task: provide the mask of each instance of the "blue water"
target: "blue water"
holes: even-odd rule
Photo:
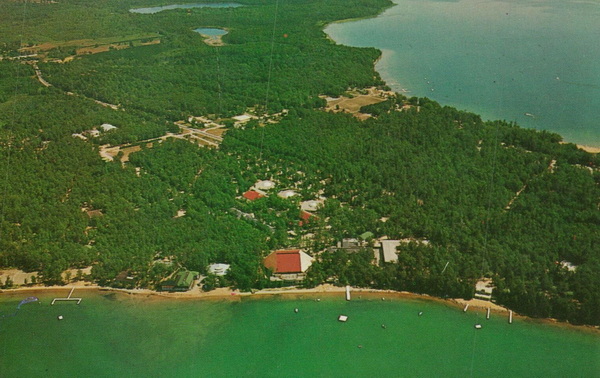
[[[503,119],[516,122],[522,126],[553,131],[562,135],[567,141],[600,147],[600,2],[596,0],[575,2],[554,0],[522,1],[463,0],[457,1],[413,0],[394,0],[397,4],[376,18],[330,25],[325,30],[336,42],[361,47],[371,46],[383,50],[383,57],[375,67],[389,85],[398,92],[405,91],[408,96],[426,96],[444,104],[478,113],[487,119]]]
[[[243,6],[242,4],[236,3],[197,3],[193,4],[179,4],[163,6],[155,7],[141,8],[131,9],[130,13],[148,14],[152,14],[167,10],[180,9],[205,8],[234,8]]]
[[[198,28],[193,30],[196,32],[202,35],[204,35],[212,37],[226,35],[228,32],[226,30],[215,28]]]

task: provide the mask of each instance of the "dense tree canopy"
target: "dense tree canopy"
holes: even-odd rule
[[[361,110],[375,116],[363,122],[350,115],[324,112],[322,95],[338,96],[350,88],[386,87],[372,67],[380,51],[339,46],[325,37],[322,26],[335,20],[376,14],[390,3],[382,0],[320,1],[242,1],[244,8],[175,10],[148,15],[130,13],[128,9],[160,3],[140,0],[98,2],[67,0],[55,4],[0,1],[0,92],[0,264],[38,272],[45,283],[61,282],[64,269],[93,266],[91,280],[108,285],[124,285],[117,278],[122,271],[133,277],[132,287],[153,287],[180,267],[205,273],[208,263],[231,263],[231,272],[222,282],[211,276],[210,285],[229,284],[246,290],[271,285],[261,261],[271,249],[301,246],[318,258],[306,277],[307,286],[326,282],[470,298],[479,277],[493,278],[495,301],[532,316],[554,317],[579,323],[600,324],[600,230],[598,157],[561,142],[559,135],[526,129],[501,121],[485,122],[477,115],[444,106],[425,98],[409,100],[399,95]],[[179,130],[172,122],[198,115],[218,120],[252,110],[259,115],[289,110],[277,124],[255,120],[239,128],[229,127],[219,149],[201,148],[185,139],[146,140]],[[397,263],[375,266],[371,252],[324,251],[342,238],[354,237],[368,230],[376,237],[413,239],[399,250]],[[106,38],[132,39],[129,48],[80,55],[62,63],[53,58],[70,56],[86,38],[106,44]],[[271,194],[251,202],[241,196],[256,180],[273,179],[279,189],[294,189],[299,195],[286,200]],[[102,160],[98,151],[103,144],[140,146],[127,162]],[[207,46],[193,29],[201,26],[227,28],[224,47]],[[300,222],[299,201],[325,197],[324,205],[310,222]],[[27,53],[17,49],[45,43],[54,44],[47,57],[14,57]],[[71,135],[96,128],[105,123],[119,127],[86,140]],[[138,38],[157,34],[160,44],[140,45]],[[37,81],[34,62],[51,86],[47,87]],[[561,261],[568,261],[577,268],[568,270]],[[120,106],[116,110],[98,101]]]

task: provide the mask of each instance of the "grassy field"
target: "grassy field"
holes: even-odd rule
[[[139,34],[130,35],[119,37],[108,37],[93,39],[81,39],[61,41],[50,41],[37,44],[22,46],[18,51],[23,54],[42,54],[55,49],[72,50],[76,55],[93,54],[108,51],[112,49],[120,49],[160,43],[160,35],[157,33],[141,33]]]

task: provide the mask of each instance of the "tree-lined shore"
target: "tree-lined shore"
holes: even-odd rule
[[[39,272],[39,279],[48,284],[62,283],[65,269],[93,267],[88,279],[101,285],[153,288],[176,269],[191,269],[205,274],[209,263],[231,263],[230,273],[215,283],[247,290],[273,286],[261,261],[272,249],[301,246],[316,258],[304,285],[335,284],[432,294],[441,297],[473,297],[476,280],[486,276],[494,281],[494,301],[526,315],[561,319],[580,324],[600,324],[600,229],[598,157],[563,142],[558,134],[525,129],[503,121],[483,121],[479,116],[430,101],[393,95],[360,111],[373,116],[363,122],[350,114],[326,112],[324,96],[337,97],[354,88],[387,88],[372,66],[381,52],[337,45],[325,37],[323,26],[336,20],[376,15],[391,3],[379,0],[321,1],[306,0],[276,5],[275,1],[242,1],[244,7],[215,9],[180,9],[148,15],[129,13],[130,8],[153,5],[156,1],[108,1],[101,4],[80,0],[49,4],[0,1],[0,178],[0,266]],[[142,144],[126,163],[102,161],[99,146],[132,143],[162,136],[179,128],[173,122],[203,115],[228,128],[220,148],[200,148],[186,140],[168,139],[162,143]],[[398,262],[375,266],[372,253],[322,252],[342,239],[370,231],[377,238],[428,240],[428,244],[408,243],[398,252]],[[114,38],[132,35],[157,35],[161,42],[74,56],[64,41]],[[299,196],[285,200],[273,194],[251,202],[240,196],[259,180],[273,180],[279,189],[293,189]],[[193,29],[201,26],[227,28],[223,47],[208,46]],[[314,221],[299,222],[299,201],[326,198]],[[20,57],[22,48],[55,42],[57,47],[35,57]],[[118,127],[84,140],[73,136],[104,124]],[[233,116],[247,112],[257,118],[234,128]],[[285,115],[276,124],[260,117],[285,110]],[[41,85],[31,64],[34,60],[50,86]],[[115,279],[124,272],[134,279],[125,284]],[[117,111],[92,100],[119,105]],[[253,220],[238,214],[253,214]]]

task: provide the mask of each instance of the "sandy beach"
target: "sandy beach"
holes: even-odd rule
[[[240,300],[244,298],[257,298],[271,296],[277,296],[288,297],[292,299],[300,299],[322,295],[327,297],[336,296],[344,297],[347,289],[329,284],[323,284],[311,289],[291,287],[266,289],[249,292],[243,292],[229,288],[218,288],[208,292],[204,292],[197,286],[187,292],[161,292],[148,289],[122,289],[98,286],[84,281],[78,281],[65,286],[34,286],[0,290],[0,295],[9,294],[44,292],[52,292],[66,296],[72,288],[75,288],[74,294],[82,290],[110,291],[159,299],[213,299]],[[488,301],[477,299],[466,300],[458,298],[443,299],[427,295],[401,291],[382,290],[352,287],[351,292],[352,298],[364,299],[421,299],[441,303],[462,309],[468,303],[470,309],[478,311],[486,311],[488,307],[494,312],[507,313],[509,309]]]
[[[276,296],[282,298],[294,300],[340,297],[345,297],[345,287],[340,287],[329,284],[325,284],[309,289],[290,287],[266,289],[249,292],[242,292],[228,288],[220,288],[207,292],[203,291],[197,286],[187,292],[162,292],[146,289],[122,289],[100,286],[83,281],[77,281],[64,286],[34,286],[0,290],[0,296],[7,295],[13,296],[21,294],[28,296],[38,293],[55,293],[60,297],[66,297],[74,287],[73,297],[86,297],[80,292],[91,291],[113,292],[132,295],[145,301],[164,300],[221,300],[236,301],[258,299]],[[467,300],[460,298],[449,298],[445,299],[422,294],[400,291],[359,288],[351,287],[351,293],[352,299],[387,300],[421,300],[439,303],[462,311],[467,304],[469,304],[468,310],[483,313],[489,308],[492,314],[503,316],[507,316],[509,309],[489,301],[478,299]],[[528,321],[532,321],[572,329],[600,334],[600,327],[574,325],[552,319],[544,319],[532,318],[513,312],[514,318]]]
[[[594,153],[595,154],[600,152],[600,147],[596,147],[584,145],[577,145],[578,148],[590,153]]]
[[[200,287],[196,286],[191,290],[183,292],[161,292],[148,289],[123,289],[99,286],[85,281],[77,281],[64,286],[31,286],[0,290],[0,294],[10,294],[44,292],[54,292],[58,295],[67,295],[71,289],[75,288],[74,294],[82,290],[113,291],[127,294],[169,299],[225,299],[238,300],[242,298],[274,296],[282,296],[299,299],[305,296],[337,296],[344,297],[346,288],[324,283],[314,288],[301,288],[293,287],[275,288],[243,292],[229,288],[218,288],[208,292],[202,291]],[[484,310],[490,308],[496,312],[508,312],[508,309],[491,302],[475,299],[467,301],[463,299],[445,299],[433,297],[428,295],[415,293],[352,287],[351,292],[352,298],[387,299],[400,298],[423,299],[448,304],[461,309],[468,303],[470,308]]]

